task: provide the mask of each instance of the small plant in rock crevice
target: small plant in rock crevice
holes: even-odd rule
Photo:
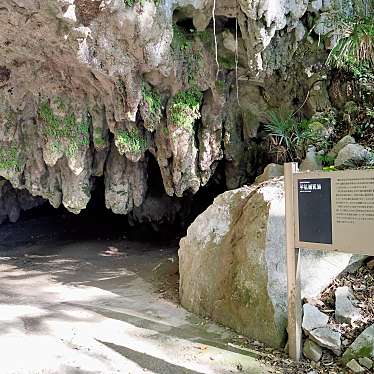
[[[200,111],[200,107],[202,102],[203,94],[195,88],[190,89],[185,91],[180,92],[175,96],[173,98],[169,110],[169,117],[171,122],[175,125],[186,129],[192,131],[195,120],[201,117]]]
[[[89,145],[89,137],[90,123],[88,118],[78,122],[74,113],[70,113],[62,115],[56,115],[48,101],[43,101],[39,107],[38,113],[43,125],[43,134],[48,139],[52,139],[53,143],[57,150],[64,151],[66,155],[70,157],[74,156],[80,147]],[[62,113],[66,113],[67,107],[61,98],[55,98],[54,103]]]
[[[126,152],[137,153],[142,153],[147,149],[148,145],[147,141],[141,134],[139,129],[135,128],[129,131],[125,130],[120,130],[116,133],[115,142],[117,147],[122,154]]]

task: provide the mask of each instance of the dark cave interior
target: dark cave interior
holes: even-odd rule
[[[218,165],[216,172],[209,183],[203,187],[195,194],[188,192],[181,198],[166,196],[163,186],[160,172],[156,160],[149,154],[148,159],[148,175],[149,185],[146,199],[150,197],[160,201],[159,206],[166,211],[161,214],[170,218],[153,223],[151,216],[147,219],[147,209],[141,209],[145,219],[140,219],[131,212],[127,215],[117,215],[105,207],[105,186],[103,177],[96,177],[92,181],[91,199],[86,208],[79,214],[70,213],[65,207],[54,208],[47,202],[40,206],[21,213],[21,217],[17,223],[5,223],[0,226],[0,247],[9,246],[16,246],[21,244],[34,243],[44,240],[68,241],[89,240],[120,240],[125,238],[132,240],[147,242],[159,242],[176,243],[185,234],[188,227],[198,215],[204,211],[213,201],[216,196],[226,190],[223,168],[223,164]],[[175,210],[174,214],[170,215],[167,209]],[[167,204],[163,206],[165,199]]]

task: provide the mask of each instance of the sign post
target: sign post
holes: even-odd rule
[[[302,344],[301,339],[301,300],[299,272],[299,249],[295,247],[295,229],[293,213],[294,213],[294,191],[293,186],[294,174],[298,172],[298,163],[288,163],[284,165],[285,185],[285,189],[286,193],[285,197],[286,211],[286,237],[287,259],[287,272],[288,294],[288,334],[289,354],[292,359],[299,362],[301,355],[301,348]]]
[[[289,357],[297,361],[300,359],[302,346],[302,331],[301,327],[302,315],[299,270],[299,248],[315,250],[336,251],[358,254],[374,255],[374,243],[372,234],[374,229],[374,169],[338,171],[334,172],[313,172],[299,173],[297,163],[288,163],[284,165],[285,179],[286,221],[288,295],[288,317]]]

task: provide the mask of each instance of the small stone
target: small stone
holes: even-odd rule
[[[345,286],[343,287],[338,287],[335,292],[335,319],[340,323],[345,323],[352,324],[350,323],[363,319],[359,309],[354,306],[357,302],[354,297],[352,291],[349,287]]]
[[[307,339],[304,344],[303,351],[304,356],[315,362],[317,362],[321,359],[322,355],[322,348],[317,344],[311,340],[309,339]]]
[[[363,366],[368,369],[371,369],[373,366],[373,362],[370,358],[366,357],[360,357],[359,360],[359,364]]]
[[[366,370],[358,364],[358,362],[354,359],[352,359],[346,366],[354,373],[364,373]]]
[[[303,316],[302,327],[306,334],[310,333],[310,331],[314,330],[314,329],[327,326],[328,321],[329,317],[325,314],[321,312],[320,312],[318,308],[310,304],[304,304],[303,309]]]
[[[322,347],[329,349],[334,353],[339,356],[341,353],[341,335],[339,332],[335,331],[328,327],[324,327],[315,329],[310,332],[310,338]]]

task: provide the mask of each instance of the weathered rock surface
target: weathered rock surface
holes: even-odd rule
[[[346,363],[353,359],[357,360],[361,357],[366,357],[374,360],[374,325],[371,325],[362,332],[356,339],[353,343],[344,353],[342,357],[343,361]]]
[[[346,286],[344,287],[338,287],[335,292],[335,318],[337,322],[351,324],[351,323],[361,319],[362,317],[359,309],[355,305],[357,302],[354,297],[352,290]]]
[[[286,334],[287,304],[287,295],[285,255],[284,208],[283,180],[276,180],[227,192],[217,197],[212,205],[194,221],[188,230],[186,237],[181,240],[179,253],[180,263],[180,293],[182,305],[189,310],[225,324],[242,333],[273,346],[279,346],[284,343]],[[342,272],[349,263],[351,255],[330,253],[325,255],[318,251],[302,252],[303,259],[301,271],[303,275],[302,296],[315,296],[331,282],[331,274]],[[332,265],[331,271],[326,277],[325,272]],[[310,278],[304,274],[314,273]]]

